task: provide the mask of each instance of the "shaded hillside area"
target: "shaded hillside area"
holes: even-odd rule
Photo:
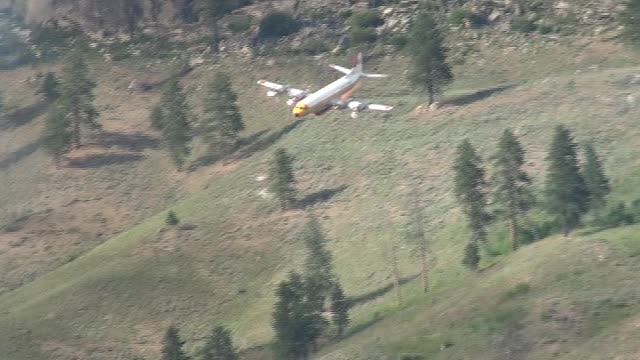
[[[91,134],[85,146],[70,154],[68,166],[56,170],[37,144],[43,118],[38,111],[28,121],[19,111],[39,103],[28,80],[36,70],[17,70],[0,75],[18,86],[6,90],[17,111],[3,120],[6,127],[0,135],[0,190],[5,228],[0,235],[3,292],[0,296],[0,346],[8,360],[158,358],[162,333],[173,323],[185,334],[189,351],[196,351],[213,325],[227,324],[247,357],[268,359],[260,350],[272,343],[271,314],[275,285],[291,270],[300,269],[303,246],[295,236],[307,217],[303,208],[282,213],[274,199],[264,196],[265,183],[257,179],[266,174],[273,151],[282,146],[296,158],[295,169],[306,210],[314,212],[326,230],[340,280],[354,304],[352,325],[343,341],[324,344],[316,359],[397,359],[404,355],[420,359],[573,359],[636,358],[640,353],[637,335],[639,283],[637,225],[607,230],[583,229],[566,238],[556,235],[524,247],[515,254],[494,250],[476,275],[459,264],[468,235],[453,198],[451,165],[456,145],[468,137],[486,160],[492,155],[503,128],[511,127],[527,148],[527,167],[539,191],[544,174],[546,153],[555,124],[571,127],[578,141],[594,141],[613,181],[612,199],[640,199],[640,166],[638,116],[640,92],[638,56],[612,43],[597,40],[554,42],[532,40],[526,49],[494,44],[477,47],[467,61],[454,69],[458,78],[436,111],[426,110],[423,97],[408,86],[404,73],[407,61],[401,56],[374,59],[365,66],[392,77],[366,84],[358,97],[397,105],[391,116],[367,113],[354,120],[341,111],[295,123],[283,101],[267,98],[254,82],[262,78],[313,88],[337,76],[327,63],[349,64],[347,58],[229,58],[198,68],[183,79],[192,104],[200,106],[203,89],[218,67],[231,73],[247,126],[237,158],[226,163],[205,158],[198,144],[187,172],[176,173],[146,117],[158,93],[127,93],[131,79],[144,75],[162,77],[164,68],[138,59],[119,63],[115,67],[94,63],[103,131]],[[425,208],[425,227],[431,243],[431,289],[422,294],[415,245],[404,241],[407,204],[415,195]],[[403,301],[399,306],[391,288],[390,250],[398,244]],[[164,223],[167,210],[174,210],[187,226],[171,228]],[[505,249],[498,228],[489,245],[494,249]]]

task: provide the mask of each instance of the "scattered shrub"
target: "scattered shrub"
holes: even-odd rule
[[[351,40],[354,45],[367,44],[375,42],[377,38],[376,34],[375,29],[371,28],[351,28]]]
[[[328,45],[319,39],[309,39],[302,43],[301,52],[305,54],[312,55],[323,53],[329,51]]]
[[[554,28],[550,25],[546,24],[540,24],[537,28],[538,32],[544,35],[545,34],[550,34],[550,33],[554,32]]]
[[[452,12],[449,16],[449,23],[455,26],[460,26],[464,25],[466,21],[470,22],[471,26],[476,27],[482,26],[486,22],[483,18],[477,14],[467,9],[459,8]]]
[[[633,224],[636,220],[632,211],[628,209],[625,203],[620,202],[608,208],[606,212],[594,220],[595,225],[605,227],[614,227]]]
[[[408,41],[408,37],[406,35],[402,34],[397,34],[389,37],[388,41],[388,44],[395,46],[399,49],[401,49],[405,47]]]
[[[349,20],[352,27],[357,28],[366,28],[377,27],[384,24],[384,20],[380,16],[377,11],[373,10],[368,10],[366,11],[357,12],[352,14]]]
[[[289,35],[297,31],[298,25],[292,15],[284,12],[274,12],[265,16],[260,23],[260,37],[281,37]]]
[[[228,29],[234,33],[242,33],[247,31],[251,28],[252,18],[250,15],[235,15],[230,18],[228,25]]]
[[[522,245],[530,244],[547,237],[553,234],[557,233],[561,231],[561,226],[557,221],[553,220],[547,220],[536,223],[532,223],[528,225],[521,227],[519,233],[519,238]]]
[[[529,33],[535,31],[537,28],[537,24],[536,26],[535,21],[523,16],[524,17],[518,17],[513,19],[511,25],[511,29],[518,32],[525,33]]]

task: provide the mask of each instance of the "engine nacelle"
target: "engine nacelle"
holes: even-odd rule
[[[366,104],[362,103],[363,102],[352,101],[350,102],[349,102],[347,106],[350,110],[354,112],[358,112],[363,110],[366,108]]]

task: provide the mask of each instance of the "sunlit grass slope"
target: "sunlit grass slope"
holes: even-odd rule
[[[301,197],[327,190],[335,196],[311,206],[330,237],[337,272],[348,295],[364,299],[354,307],[352,331],[345,340],[325,346],[318,357],[325,359],[397,359],[403,354],[423,355],[425,359],[488,359],[613,358],[617,355],[633,358],[640,348],[633,340],[638,293],[636,226],[593,233],[577,233],[568,238],[553,237],[523,248],[516,254],[489,259],[481,274],[471,274],[459,264],[467,234],[451,193],[451,164],[456,146],[465,136],[475,144],[485,159],[489,158],[504,127],[512,127],[528,149],[528,168],[539,185],[543,177],[545,151],[555,124],[569,125],[579,141],[594,141],[615,184],[613,198],[629,200],[639,197],[638,105],[629,101],[629,95],[640,96],[640,86],[631,81],[640,69],[621,48],[595,43],[589,46],[551,45],[537,49],[539,57],[530,57],[519,50],[481,49],[457,69],[459,80],[446,96],[445,104],[434,113],[415,108],[424,100],[406,86],[404,58],[396,57],[370,62],[375,71],[392,73],[392,78],[368,83],[360,98],[399,105],[390,117],[368,113],[355,120],[339,112],[293,124],[287,108],[264,95],[254,82],[261,77],[312,87],[339,75],[326,67],[327,60],[275,58],[275,62],[226,59],[221,66],[233,73],[248,127],[247,136],[258,133],[241,152],[245,157],[228,165],[214,164],[191,172],[209,179],[206,187],[171,207],[188,226],[181,229],[165,229],[163,212],[155,215],[64,266],[0,298],[0,346],[8,360],[39,359],[157,357],[161,334],[170,323],[176,323],[195,350],[212,325],[228,324],[242,350],[271,342],[270,315],[275,285],[289,271],[299,268],[304,248],[294,237],[306,218],[302,211],[280,212],[274,200],[259,195],[265,184],[255,179],[267,172],[269,159],[276,147],[284,147],[294,156]],[[403,241],[406,207],[412,194],[419,194],[431,245],[431,289],[425,296],[420,289],[414,245]],[[387,288],[391,282],[390,251],[399,244],[400,270],[409,281],[404,285],[402,306]],[[186,81],[195,104],[214,68],[202,67]],[[599,48],[615,48],[621,55],[613,59]],[[205,177],[207,169],[217,169],[217,176]]]

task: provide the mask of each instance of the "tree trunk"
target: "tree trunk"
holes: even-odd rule
[[[400,286],[400,274],[397,259],[397,247],[395,244],[392,248],[392,255],[391,257],[393,277],[394,281],[394,285],[396,292],[397,300],[399,305],[402,304],[402,298]]]
[[[512,248],[514,251],[518,249],[520,245],[517,236],[518,231],[517,230],[517,220],[515,216],[511,216],[510,218],[509,225],[509,231],[510,239],[512,244]]]
[[[420,253],[421,261],[421,271],[423,286],[423,291],[426,293],[428,290],[428,284],[429,286],[428,277],[428,276],[427,253],[426,248],[424,245],[421,248],[421,255]]]

